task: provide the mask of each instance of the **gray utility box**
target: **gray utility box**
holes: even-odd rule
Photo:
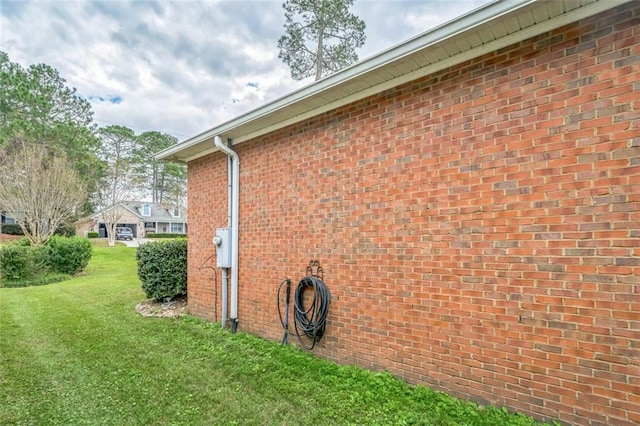
[[[216,234],[213,240],[216,250],[216,266],[223,268],[231,268],[231,230],[230,226],[225,228],[216,228]]]

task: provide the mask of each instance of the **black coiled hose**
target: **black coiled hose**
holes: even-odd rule
[[[294,297],[294,321],[295,329],[301,344],[306,349],[311,350],[324,334],[326,327],[326,322],[329,310],[330,296],[329,290],[320,278],[313,276],[307,276],[301,280],[295,290]],[[310,301],[310,305],[307,309],[304,304],[305,299],[304,294],[310,287],[313,291],[313,295]],[[310,347],[306,346],[301,338],[301,333],[304,333],[312,342]]]

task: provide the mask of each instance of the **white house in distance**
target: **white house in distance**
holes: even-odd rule
[[[114,207],[121,210],[120,218],[117,225],[119,227],[128,227],[132,230],[134,237],[147,237],[154,233],[162,233],[183,234],[187,234],[187,212],[185,207],[176,205],[158,204],[143,202],[127,201],[129,202],[123,202]],[[101,238],[107,236],[105,224],[102,214],[104,210],[99,211],[76,222],[76,235],[85,236],[90,232],[98,232]]]

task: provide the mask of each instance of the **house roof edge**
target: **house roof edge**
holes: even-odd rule
[[[458,42],[466,37],[477,37],[474,30],[502,19],[517,21],[519,11],[529,8],[542,7],[551,3],[546,0],[499,0],[480,7],[457,18],[363,60],[345,69],[314,82],[168,148],[155,155],[159,160],[185,163],[217,151],[212,141],[215,136],[233,139],[235,144],[245,141],[314,116],[326,111],[388,89],[421,76],[416,72],[391,77],[385,82],[377,82],[368,87],[359,87],[351,94],[327,103],[317,102],[318,107],[313,108],[313,99],[342,90],[345,85],[377,72],[385,72],[387,68],[411,55],[429,48],[435,49],[454,39]],[[481,55],[498,48],[518,42],[544,32],[596,14],[634,0],[577,0],[573,9],[558,8],[559,12],[547,20],[505,35],[499,39],[500,43],[483,43],[463,53],[440,59],[437,64],[441,69]],[[438,71],[437,65],[416,70],[428,74]],[[451,59],[456,55],[458,63]]]

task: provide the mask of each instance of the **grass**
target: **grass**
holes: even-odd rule
[[[219,325],[188,316],[178,319],[145,318],[136,313],[133,307],[144,298],[135,270],[135,250],[120,245],[109,247],[96,243],[94,254],[84,276],[47,286],[22,288],[0,288],[0,424],[19,425],[353,425],[537,425],[532,419],[495,408],[483,408],[422,387],[411,387],[387,374],[369,372],[352,366],[340,366],[317,358],[292,346],[285,347],[242,333],[232,334],[220,329]]]
[[[5,287],[9,288],[37,286],[50,284],[67,280],[72,279],[71,275],[53,272],[42,275],[37,276],[31,279],[23,280],[0,280],[0,288]]]

